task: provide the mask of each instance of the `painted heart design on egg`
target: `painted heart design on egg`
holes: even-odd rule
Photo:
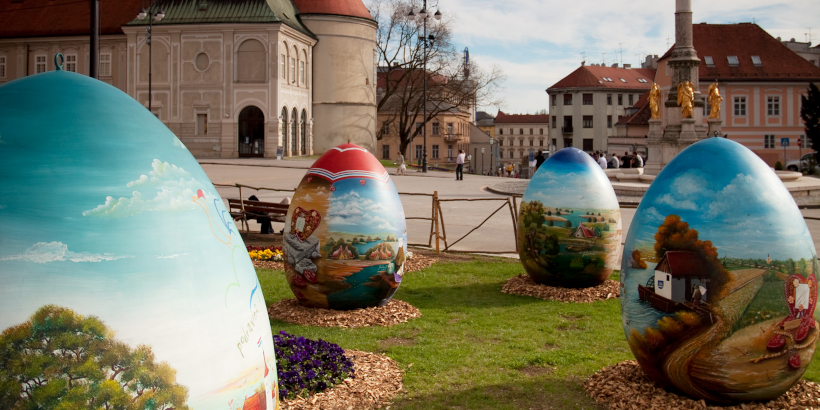
[[[297,207],[293,213],[291,223],[291,233],[297,236],[300,241],[303,241],[313,234],[320,223],[322,218],[320,214],[315,210],[307,211],[300,207]]]

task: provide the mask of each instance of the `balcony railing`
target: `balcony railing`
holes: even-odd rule
[[[563,134],[573,134],[573,127],[571,126],[565,126],[561,128]]]
[[[447,142],[452,142],[460,140],[463,138],[463,134],[459,133],[446,133],[448,134],[444,134],[444,140]]]

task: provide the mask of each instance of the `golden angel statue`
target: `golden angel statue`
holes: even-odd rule
[[[709,119],[720,119],[720,104],[723,100],[719,93],[718,83],[713,83],[709,86],[708,93],[708,100],[711,107]]]
[[[659,86],[654,82],[649,94],[649,100],[651,115],[651,119],[660,119],[660,113],[659,109],[660,105],[661,93]]]
[[[691,82],[687,81],[679,84],[677,90],[677,103],[682,109],[682,118],[693,118],[694,95],[694,91]]]

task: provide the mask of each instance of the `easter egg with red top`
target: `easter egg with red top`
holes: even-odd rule
[[[301,305],[342,310],[381,306],[387,303],[396,291],[402,280],[407,244],[404,211],[397,192],[387,172],[378,160],[365,149],[354,144],[343,144],[331,149],[319,158],[307,172],[295,192],[286,219],[283,249],[287,281]]]

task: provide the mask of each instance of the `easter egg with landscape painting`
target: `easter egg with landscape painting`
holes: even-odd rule
[[[322,155],[309,169],[297,188],[286,217],[283,249],[287,279],[292,291],[300,303],[306,306],[343,310],[381,306],[388,302],[400,285],[404,274],[404,262],[407,251],[407,235],[403,208],[397,192],[387,172],[378,160],[365,149],[353,144],[341,144]]]
[[[781,395],[800,379],[812,360],[818,336],[816,304],[818,264],[815,247],[803,217],[789,192],[775,173],[752,151],[736,142],[720,138],[712,138],[692,144],[665,166],[649,188],[636,212],[626,239],[621,271],[621,298],[623,327],[630,347],[642,369],[659,385],[680,391],[697,400],[719,403],[729,403],[770,400]]]

